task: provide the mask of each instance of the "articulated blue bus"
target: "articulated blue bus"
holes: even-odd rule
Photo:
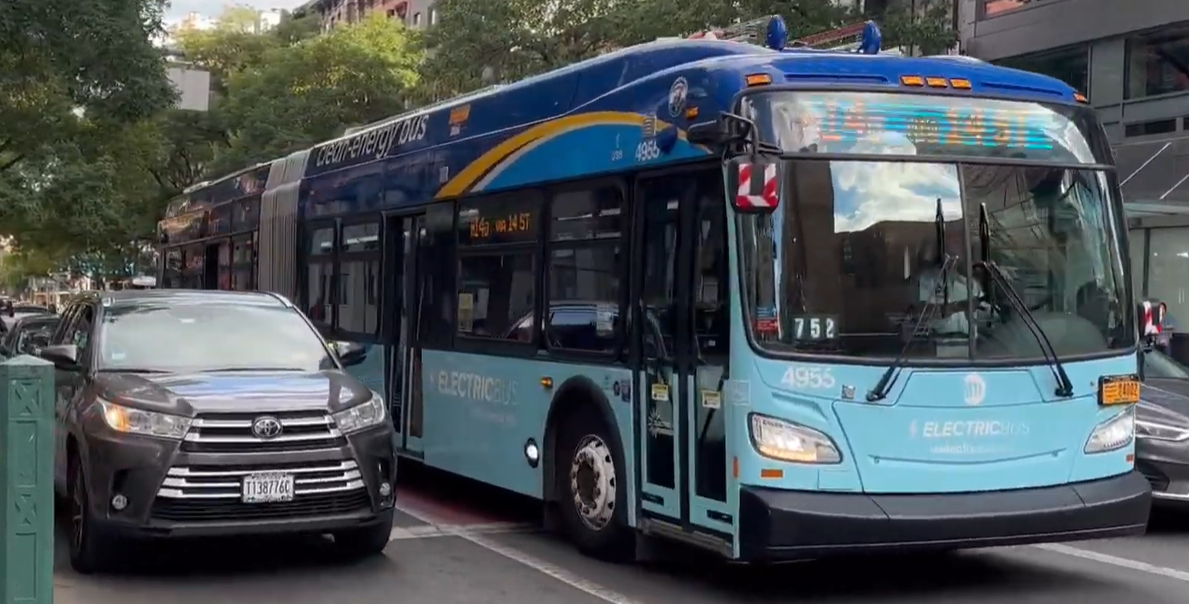
[[[913,58],[878,55],[877,29],[869,27],[857,53],[786,49],[782,23],[773,20],[762,45],[712,39],[657,41],[402,115],[271,163],[264,184],[249,188],[257,205],[252,286],[293,297],[328,334],[369,346],[369,362],[357,370],[389,400],[403,455],[440,469],[543,500],[583,551],[603,557],[630,557],[653,538],[675,540],[738,560],[777,561],[857,551],[948,549],[1124,536],[1144,532],[1149,510],[1149,484],[1133,470],[1137,337],[1122,209],[1110,148],[1094,113],[1080,94],[1054,79],[958,57]],[[182,200],[169,219],[218,210],[218,203]],[[192,254],[218,259],[199,235]]]

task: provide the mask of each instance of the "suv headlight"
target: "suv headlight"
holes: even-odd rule
[[[1136,430],[1135,413],[1134,407],[1130,407],[1123,412],[1096,426],[1085,445],[1084,451],[1088,454],[1109,452],[1123,448],[1132,443],[1135,437]]]
[[[1189,440],[1189,429],[1182,428],[1160,423],[1137,419],[1135,423],[1136,429],[1136,437],[1142,439],[1146,439],[1172,441],[1182,441]]]
[[[113,430],[124,433],[143,435],[176,440],[182,440],[191,426],[191,418],[131,408],[104,401],[100,401],[105,422]]]
[[[832,464],[841,462],[841,455],[831,438],[818,430],[767,416],[753,413],[750,417],[750,434],[753,446],[760,455],[773,459],[787,462],[804,463]]]
[[[378,393],[373,392],[370,400],[364,403],[333,414],[335,422],[343,434],[349,434],[376,426],[386,420],[387,412],[384,400]]]

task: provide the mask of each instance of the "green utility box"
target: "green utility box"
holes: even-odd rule
[[[54,526],[53,466],[54,458],[54,367],[52,363],[30,356],[20,356],[0,364],[0,504],[0,527],[4,542],[0,550],[0,604],[53,604]]]

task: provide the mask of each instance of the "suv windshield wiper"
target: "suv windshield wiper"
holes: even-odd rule
[[[165,370],[142,368],[126,368],[114,367],[112,368],[102,368],[97,371],[101,372],[120,373],[143,374],[160,374],[171,373]]]
[[[984,260],[975,263],[976,266],[981,266],[1006,295],[1008,302],[1016,311],[1039,345],[1046,361],[1056,377],[1058,384],[1055,395],[1061,397],[1073,397],[1073,385],[1052,344],[1019,294],[1007,279],[1002,270],[993,261]]]
[[[921,311],[921,315],[913,325],[905,345],[878,381],[875,386],[867,395],[867,401],[874,402],[885,399],[894,385],[905,362],[908,353],[921,326],[928,325],[938,307],[937,299],[943,297],[948,298],[948,272],[956,263],[958,257],[949,255],[942,252],[944,258],[939,269],[934,293],[930,297]]]

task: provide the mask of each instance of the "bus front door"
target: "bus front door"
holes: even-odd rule
[[[726,216],[719,166],[660,173],[637,180],[635,209],[642,217],[635,247],[639,255],[632,261],[637,320],[633,321],[639,361],[636,374],[637,448],[639,511],[667,532],[674,532],[704,545],[708,537],[727,554],[733,545],[735,523],[728,502],[730,476],[724,427],[731,409],[723,404],[723,387],[727,378],[729,297]]]
[[[425,215],[390,217],[388,233],[393,233],[388,254],[389,266],[396,267],[390,272],[388,297],[396,302],[385,310],[387,315],[396,318],[389,340],[394,343],[387,356],[389,363],[388,397],[393,423],[397,432],[402,454],[420,458],[423,451],[421,442],[422,428],[422,400],[419,335],[420,321],[424,296],[424,277],[419,270],[421,243],[425,233]]]

